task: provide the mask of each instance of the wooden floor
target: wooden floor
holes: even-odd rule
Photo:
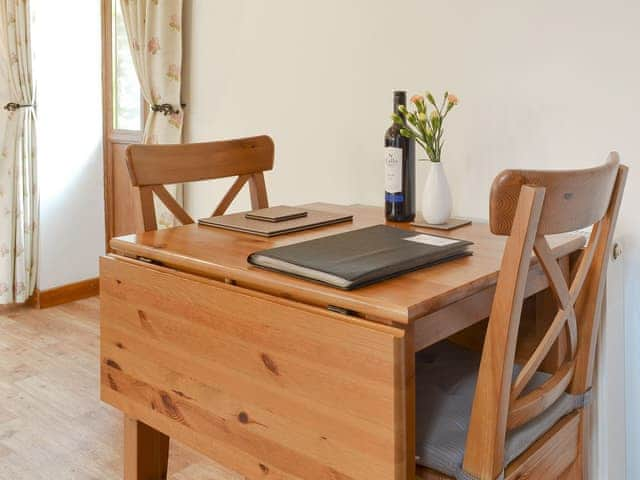
[[[45,479],[122,479],[122,415],[99,400],[98,352],[99,318],[99,303],[97,297],[43,310],[26,309],[0,310],[0,480]],[[192,451],[172,443],[169,467],[169,478],[173,480],[237,480],[243,477],[225,470]]]

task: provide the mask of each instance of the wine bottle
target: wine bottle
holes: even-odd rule
[[[414,220],[415,216],[415,141],[400,135],[401,126],[395,123],[385,132],[385,211],[386,219],[390,221],[405,222]],[[399,107],[402,105],[406,106],[406,91],[394,91],[394,112],[399,115]]]

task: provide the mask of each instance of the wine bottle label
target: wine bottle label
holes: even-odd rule
[[[404,200],[404,194],[402,193],[391,193],[385,192],[385,200],[386,202],[395,203],[403,202]]]
[[[402,192],[402,167],[403,149],[396,147],[385,147],[385,192],[392,193],[398,193]]]

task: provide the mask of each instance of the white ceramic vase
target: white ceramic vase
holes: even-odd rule
[[[422,214],[425,221],[430,224],[443,224],[450,218],[452,207],[452,198],[448,182],[441,162],[432,162],[426,180],[422,198]]]

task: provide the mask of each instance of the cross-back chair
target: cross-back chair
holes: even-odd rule
[[[171,145],[129,145],[126,151],[126,160],[131,182],[137,196],[137,225],[140,232],[156,230],[157,225],[153,198],[154,194],[182,224],[195,223],[192,217],[182,208],[168,191],[164,185],[238,176],[211,215],[223,215],[244,185],[249,182],[252,209],[268,208],[268,201],[263,172],[273,169],[274,153],[274,143],[268,135],[248,138],[214,142]]]
[[[431,409],[440,407],[450,422],[461,411],[469,417],[458,422],[466,428],[457,437],[450,424],[444,430],[424,412],[424,419],[418,419],[418,436],[434,444],[421,450],[428,458],[420,458],[418,471],[421,478],[496,479],[526,479],[585,478],[583,454],[589,422],[586,407],[591,387],[608,260],[616,221],[627,175],[627,166],[620,165],[617,153],[612,153],[604,165],[591,169],[568,171],[507,170],[498,175],[493,184],[490,201],[490,227],[493,234],[508,236],[500,270],[481,357],[453,345],[436,345],[434,352],[417,355],[417,373],[418,404],[428,402]],[[516,365],[514,359],[528,273],[534,252],[541,265],[557,304],[557,312],[536,348],[523,365]],[[545,236],[583,229],[590,226],[592,230],[587,245],[573,267],[572,279],[568,282]],[[459,364],[441,384],[439,390],[453,389],[457,398],[445,393],[441,399],[420,399],[420,382],[434,382],[419,369],[433,373],[445,369],[438,361],[445,357]],[[538,369],[556,341],[566,341],[566,356],[553,373],[542,373]],[[450,410],[447,402],[462,404],[457,410]],[[453,454],[446,449],[451,447],[459,448]],[[468,398],[459,400],[463,391]]]

